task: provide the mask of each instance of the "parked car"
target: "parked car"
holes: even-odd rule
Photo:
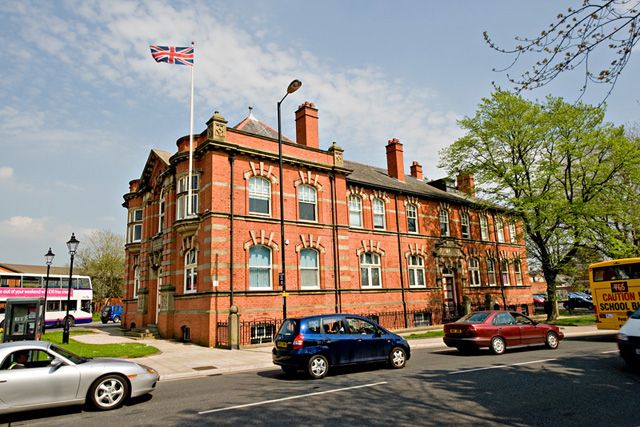
[[[455,322],[444,325],[444,341],[447,346],[456,348],[463,353],[468,353],[487,346],[494,354],[501,354],[511,347],[543,344],[552,349],[557,348],[560,340],[564,339],[564,335],[557,326],[539,323],[520,313],[511,311],[493,310],[491,311],[481,311],[468,314]]]
[[[0,414],[60,406],[79,404],[89,402],[99,410],[108,410],[118,408],[129,398],[144,395],[154,390],[159,379],[159,375],[154,369],[125,359],[105,358],[85,358],[45,341],[18,341],[0,344]]]
[[[620,355],[631,368],[640,369],[640,308],[637,308],[629,317],[626,323],[621,327],[617,336],[617,344],[619,349]]]
[[[567,310],[571,311],[576,308],[585,308],[593,311],[594,305],[590,296],[586,296],[582,293],[574,292],[569,292],[567,300],[563,302],[563,307]]]
[[[121,321],[123,308],[122,305],[105,305],[102,309],[100,316],[102,323],[105,324],[112,320],[114,323],[118,323]]]
[[[284,321],[275,338],[275,346],[272,352],[273,362],[289,375],[302,369],[315,379],[323,378],[333,367],[378,362],[386,362],[393,368],[403,368],[410,357],[410,347],[407,341],[400,336],[390,332],[373,321],[362,316],[346,314],[328,314],[297,318],[289,318]]]

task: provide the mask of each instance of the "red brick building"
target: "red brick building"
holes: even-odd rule
[[[187,216],[189,136],[178,139],[176,154],[152,149],[140,179],[132,180],[123,205],[128,211],[125,325],[139,327],[155,324],[163,338],[181,338],[187,327],[192,341],[209,347],[225,341],[223,327],[232,306],[237,307],[241,321],[255,321],[250,339],[242,339],[242,344],[259,341],[262,334],[269,335],[283,312],[283,298],[279,280],[281,270],[280,185],[284,194],[286,301],[288,317],[325,312],[349,312],[376,316],[384,326],[405,327],[440,322],[459,313],[463,304],[479,307],[487,303],[531,308],[531,290],[522,230],[502,209],[489,208],[474,196],[473,176],[459,176],[456,183],[448,179],[425,183],[421,165],[413,161],[406,176],[402,144],[394,138],[386,144],[387,169],[344,160],[344,150],[334,143],[327,149],[320,148],[318,133],[318,111],[312,103],[303,103],[296,112],[296,142],[283,138],[284,176],[278,176],[278,133],[251,115],[232,128],[218,112],[211,117],[204,132],[194,136],[192,204],[195,215]]]

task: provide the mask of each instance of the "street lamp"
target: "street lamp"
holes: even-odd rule
[[[42,321],[42,334],[45,335],[46,311],[47,304],[48,288],[50,268],[55,256],[50,247],[48,251],[44,256],[47,268],[45,287],[44,304],[44,318]]]
[[[63,344],[69,344],[69,337],[70,321],[69,312],[72,281],[73,267],[74,257],[78,246],[80,242],[76,239],[74,233],[72,233],[71,239],[67,242],[67,246],[69,251],[70,257],[70,268],[69,275],[68,290],[66,310],[66,315],[64,321],[64,325],[62,341]]]
[[[281,271],[279,275],[279,284],[282,288],[283,314],[283,320],[286,319],[287,308],[286,307],[286,290],[285,267],[285,248],[284,225],[284,199],[283,185],[284,187],[283,170],[282,143],[281,120],[281,105],[284,100],[289,94],[294,92],[302,86],[302,81],[295,79],[288,85],[287,92],[277,104],[278,135],[279,161],[279,168],[280,184],[279,188],[280,202],[281,253]]]

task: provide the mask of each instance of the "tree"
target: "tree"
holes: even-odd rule
[[[554,21],[536,37],[515,37],[517,44],[514,48],[501,48],[484,31],[484,37],[489,46],[499,52],[515,56],[513,62],[503,71],[511,69],[526,58],[532,60],[533,65],[525,65],[525,72],[519,77],[506,76],[518,92],[524,89],[534,89],[545,85],[553,80],[561,73],[584,67],[584,80],[580,92],[584,94],[589,83],[599,83],[611,85],[607,94],[610,94],[616,82],[629,60],[634,46],[640,38],[640,9],[638,0],[612,0],[606,1],[584,0],[581,7],[568,9],[566,13],[559,13]],[[609,55],[600,55],[595,52],[609,49]]]
[[[618,210],[620,203],[611,203],[628,196],[632,188],[619,186],[620,179],[639,167],[640,153],[638,146],[625,137],[623,128],[604,123],[604,108],[580,104],[571,105],[558,98],[548,97],[545,103],[531,102],[507,91],[497,91],[488,99],[483,99],[474,117],[466,117],[458,123],[467,134],[442,152],[440,165],[453,173],[472,173],[484,198],[511,210],[523,222],[529,254],[540,263],[548,286],[548,299],[555,304],[556,277],[574,258],[581,248],[598,248],[602,243],[594,239],[594,230],[598,230],[609,241],[617,237],[601,218],[621,219]],[[552,312],[549,319],[557,318],[557,312]]]
[[[90,276],[92,280],[94,295],[94,301],[103,300],[107,298],[118,298],[123,296],[123,290],[125,270],[125,264],[124,237],[105,230],[101,230],[93,232],[89,235],[87,243],[79,248],[76,258],[78,261],[78,266],[82,273]]]

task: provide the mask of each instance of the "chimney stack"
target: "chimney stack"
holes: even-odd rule
[[[474,179],[473,175],[466,173],[459,173],[456,178],[457,183],[456,184],[457,190],[465,193],[471,196],[475,196]]]
[[[318,110],[312,102],[303,102],[295,113],[296,127],[296,139],[298,144],[314,148],[319,148],[318,117]]]
[[[423,179],[423,174],[422,167],[417,161],[413,161],[411,167],[410,166],[411,176],[413,177],[420,181],[424,180]]]
[[[404,183],[405,179],[403,157],[403,146],[397,138],[392,139],[388,140],[388,144],[386,147],[387,160],[388,172],[389,176],[393,177]]]

